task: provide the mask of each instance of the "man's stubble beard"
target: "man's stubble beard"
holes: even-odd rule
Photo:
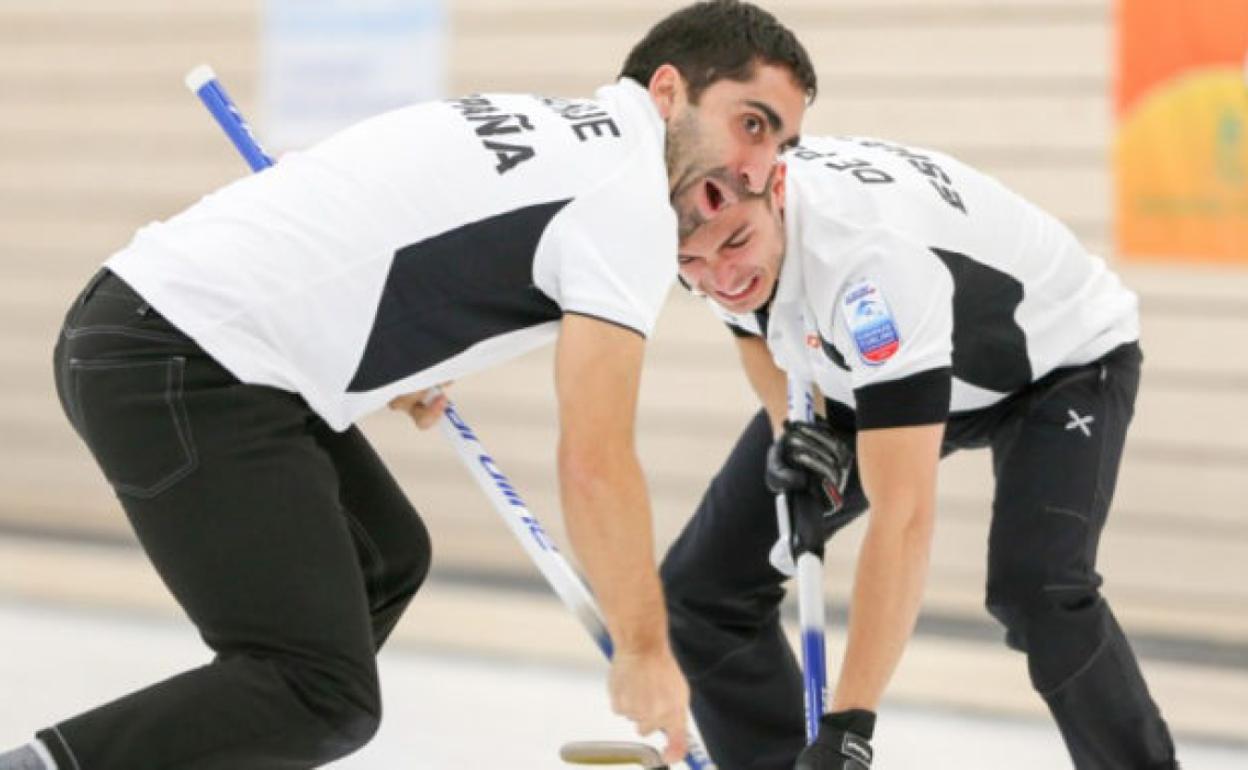
[[[733,174],[723,164],[715,165],[706,157],[709,153],[703,142],[700,121],[695,110],[691,108],[668,123],[666,132],[665,161],[669,182],[669,201],[678,218],[678,238],[683,241],[709,220],[693,202],[681,203],[689,189],[709,178],[714,180],[734,193],[737,201],[743,202],[764,197],[768,210],[774,210],[769,191],[778,166],[774,166],[760,192],[753,192],[747,186],[744,180]]]
[[[710,170],[710,164],[700,157],[705,151],[700,138],[700,122],[692,109],[673,119],[667,125],[665,148],[665,164],[669,181],[669,201],[677,216],[679,238],[685,238],[706,222],[706,218],[692,202],[681,203],[686,191],[704,178]]]

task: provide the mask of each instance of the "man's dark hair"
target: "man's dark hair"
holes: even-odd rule
[[[768,12],[752,4],[735,0],[707,0],[686,7],[659,21],[630,52],[620,74],[647,86],[656,70],[665,63],[677,67],[686,82],[690,101],[695,102],[706,88],[722,78],[742,82],[752,77],[757,63],[777,65],[788,69],[809,100],[813,100],[817,90],[816,74],[806,51],[793,33]]]

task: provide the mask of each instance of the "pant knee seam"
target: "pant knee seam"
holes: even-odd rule
[[[1047,698],[1058,693],[1067,687],[1076,679],[1090,669],[1100,656],[1108,647],[1110,642],[1110,638],[1106,637],[1099,643],[1097,647],[1089,657],[1078,669],[1057,685],[1047,690],[1036,689],[1042,696]]]
[[[687,679],[691,682],[700,681],[713,674],[736,657],[745,652],[751,647],[760,641],[759,637],[755,637],[748,642],[737,647],[724,655],[717,660],[709,667],[695,675],[687,675]]]

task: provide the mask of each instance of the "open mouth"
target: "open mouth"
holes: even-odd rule
[[[729,287],[728,289],[715,291],[714,295],[722,304],[737,304],[751,295],[759,285],[761,279],[758,274],[753,274],[743,282],[733,287]]]
[[[731,201],[724,187],[713,179],[708,178],[702,181],[698,203],[705,220],[711,219],[730,203]]]

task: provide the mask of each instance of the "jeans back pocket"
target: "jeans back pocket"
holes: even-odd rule
[[[155,497],[194,470],[197,465],[197,456],[183,399],[183,384],[186,361],[181,355],[157,359],[69,359],[69,409],[71,421],[88,446],[108,481],[118,493],[144,498]]]

